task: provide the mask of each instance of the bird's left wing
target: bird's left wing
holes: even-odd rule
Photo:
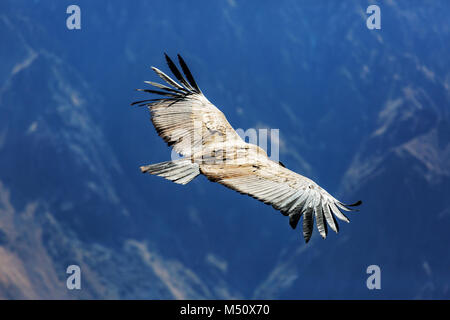
[[[183,59],[178,55],[179,62],[185,76],[183,76],[175,64],[167,55],[165,55],[168,65],[172,72],[179,82],[177,82],[160,70],[152,66],[152,68],[167,84],[161,84],[148,81],[145,82],[159,89],[139,89],[137,90],[161,96],[158,98],[136,101],[132,105],[148,106],[151,113],[151,120],[158,134],[178,153],[186,157],[190,156],[198,150],[205,148],[210,144],[221,142],[242,140],[226,119],[225,115],[206,98],[202,93]]]
[[[354,204],[347,205],[337,200],[326,191],[310,179],[296,173],[268,159],[268,161],[256,164],[228,166],[225,174],[214,176],[208,176],[209,179],[220,183],[234,190],[252,197],[272,206],[284,215],[289,216],[289,223],[294,230],[303,215],[303,235],[307,243],[312,235],[314,218],[321,237],[326,238],[327,234],[327,224],[336,232],[338,232],[338,224],[335,218],[348,222],[350,220],[340,211],[353,211],[351,207],[359,205],[360,201]]]

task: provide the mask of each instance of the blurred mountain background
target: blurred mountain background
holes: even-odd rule
[[[53,299],[215,299],[238,298],[275,299],[381,299],[450,298],[450,50],[449,2],[445,1],[280,1],[267,3],[250,1],[76,1],[3,0],[0,4],[0,275],[0,298]],[[265,205],[199,177],[185,187],[140,172],[138,166],[169,160],[170,150],[152,128],[147,110],[129,105],[144,96],[132,90],[157,78],[150,69],[151,64],[167,71],[162,53],[183,55],[205,95],[225,113],[234,128],[280,128],[280,158],[287,167],[313,179],[345,203],[363,199],[361,211],[350,215],[351,224],[341,224],[340,232],[322,240],[316,229],[310,242],[305,246],[300,230],[291,230],[287,218]],[[82,267],[82,290],[66,289],[66,268],[73,263]],[[81,30],[66,29],[66,8],[73,3],[81,7]],[[368,30],[366,8],[373,3],[381,7],[381,30]],[[381,290],[367,290],[367,266],[375,264],[381,267]]]

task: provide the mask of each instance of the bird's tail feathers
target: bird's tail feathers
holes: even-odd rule
[[[163,177],[169,180],[179,184],[186,184],[193,180],[196,176],[200,174],[199,166],[197,163],[193,163],[190,159],[180,159],[178,160],[170,161],[154,164],[139,167],[143,173],[148,173],[159,176]]]

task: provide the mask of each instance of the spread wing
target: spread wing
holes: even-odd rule
[[[348,222],[350,220],[340,211],[353,211],[352,207],[361,204],[360,200],[354,204],[347,205],[337,200],[313,181],[290,170],[283,167],[267,158],[267,160],[262,162],[259,161],[257,165],[252,165],[231,167],[223,174],[209,176],[209,178],[243,194],[246,194],[267,204],[272,205],[275,209],[280,210],[282,214],[289,216],[289,223],[294,230],[303,215],[303,235],[307,243],[312,235],[314,218],[320,234],[325,239],[328,231],[327,224],[336,232],[338,232],[338,224],[335,218]]]
[[[211,181],[218,182],[241,193],[249,195],[281,211],[284,215],[289,216],[290,227],[295,228],[303,215],[303,235],[307,243],[311,237],[315,220],[321,236],[325,238],[327,234],[327,223],[334,231],[338,232],[338,224],[335,217],[348,223],[349,219],[340,211],[351,211],[353,206],[360,205],[360,201],[354,204],[346,205],[337,200],[313,181],[290,170],[264,156],[254,158],[250,161],[239,164],[225,163],[220,166],[201,164],[201,170]],[[171,59],[166,54],[166,59],[170,69],[179,82],[172,79],[157,68],[151,67],[167,84],[162,84],[146,81],[155,88],[138,90],[161,96],[159,98],[136,101],[132,105],[148,106],[151,113],[151,119],[159,135],[178,153],[186,157],[190,156],[198,150],[209,146],[216,151],[219,147],[218,141],[235,146],[246,144],[231,126],[222,112],[207,100],[199,88],[183,59],[178,54],[178,59],[185,77],[181,73]]]
[[[179,82],[179,83],[172,79],[162,71],[154,67],[151,68],[168,84],[165,85],[148,81],[145,82],[159,89],[139,89],[137,90],[162,96],[160,98],[137,101],[131,105],[149,106],[151,114],[151,120],[158,134],[178,153],[184,156],[189,156],[196,151],[201,149],[202,145],[219,141],[242,140],[226,119],[225,115],[209,101],[202,93],[183,59],[178,55],[180,65],[186,78],[181,73],[173,61],[166,54],[165,56],[168,64],[172,72]]]

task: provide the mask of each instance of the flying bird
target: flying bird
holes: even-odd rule
[[[229,188],[252,197],[272,206],[284,215],[289,217],[289,223],[292,228],[296,228],[302,216],[303,234],[306,243],[310,240],[314,226],[314,219],[321,237],[326,238],[329,227],[337,233],[339,228],[336,218],[349,223],[349,220],[342,211],[354,211],[354,207],[360,205],[361,201],[351,204],[345,204],[337,200],[312,180],[286,168],[282,163],[271,160],[263,149],[256,145],[246,143],[231,126],[222,112],[207,99],[200,89],[182,57],[178,54],[178,59],[183,75],[169,56],[165,55],[166,61],[177,82],[159,69],[152,67],[155,72],[166,84],[145,81],[152,89],[136,89],[158,96],[154,98],[133,102],[132,105],[146,106],[150,109],[151,120],[157,132],[182,158],[139,167],[142,172],[160,176],[179,184],[186,184],[202,173],[211,181],[219,183]]]

